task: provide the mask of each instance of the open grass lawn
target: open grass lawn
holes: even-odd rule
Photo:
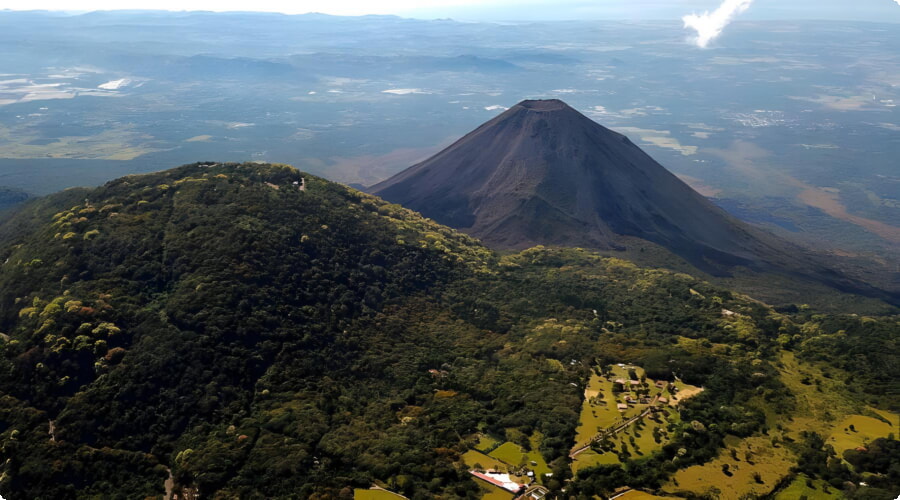
[[[801,474],[786,488],[780,492],[775,496],[775,500],[795,500],[805,495],[808,499],[815,500],[841,499],[843,496],[839,490],[829,487],[825,481],[819,480],[812,481],[813,487],[807,486],[808,477]]]
[[[616,454],[610,452],[602,454],[598,454],[592,450],[588,450],[578,455],[571,465],[573,472],[577,474],[579,470],[599,465],[612,465],[621,463]]]
[[[576,447],[586,444],[601,430],[622,419],[622,415],[616,410],[616,402],[612,392],[613,383],[593,373],[585,392],[585,398],[582,407],[579,425],[576,432]],[[603,397],[602,402],[597,400],[598,397]]]
[[[860,415],[850,415],[840,422],[833,430],[829,437],[827,442],[833,446],[840,456],[844,451],[866,445],[877,438],[886,437],[891,433],[898,434],[898,426],[900,426],[900,416],[883,411],[877,412],[892,423],[888,423],[872,417]]]
[[[474,450],[471,450],[462,455],[463,460],[467,467],[472,468],[476,468],[476,464],[481,466],[485,470],[492,470],[490,469],[506,472],[509,468],[509,466],[497,459]]]
[[[510,500],[513,498],[513,494],[503,489],[488,483],[484,481],[473,477],[473,481],[479,484],[483,492],[482,500]]]
[[[511,442],[506,442],[501,445],[492,451],[489,455],[493,458],[514,466],[524,466],[535,472],[536,477],[539,479],[544,474],[551,472],[551,471],[544,458],[539,451],[540,441],[542,437],[538,432],[530,438],[531,446],[531,450],[527,453],[519,446]]]
[[[762,495],[769,493],[795,462],[795,456],[785,447],[773,447],[770,438],[762,436],[739,440],[729,438],[730,446],[722,451],[716,459],[709,463],[681,470],[662,488],[668,493],[677,494],[681,491],[691,492],[698,495],[715,492],[721,500],[738,499],[747,494]],[[738,461],[733,459],[730,449],[737,450]],[[723,473],[723,467],[726,463],[729,467],[730,476]],[[762,483],[755,481],[753,473],[759,473]],[[747,461],[747,453],[750,453],[750,462]]]
[[[543,439],[543,435],[535,430],[535,434],[530,437],[531,449],[526,455],[527,466],[535,472],[536,477],[540,480],[544,474],[550,473],[551,470],[539,450],[541,441]]]
[[[484,434],[480,434],[478,443],[474,448],[479,451],[486,452],[495,448],[500,442],[500,441],[488,435]]]
[[[632,426],[621,433],[617,435],[616,443],[619,443],[618,447],[620,448],[622,442],[627,442],[632,453],[632,458],[638,458],[642,456],[648,456],[654,451],[661,448],[668,440],[663,433],[658,444],[653,437],[653,431],[655,427],[662,432],[666,432],[666,423],[659,424],[645,417],[642,430],[637,430],[636,426]],[[630,437],[635,437],[634,445],[631,442]]]
[[[523,463],[525,455],[522,448],[515,444],[510,442],[505,442],[494,450],[489,455],[501,461],[514,466],[524,465]]]
[[[354,500],[395,500],[402,499],[403,497],[387,491],[382,490],[364,489],[354,489]]]

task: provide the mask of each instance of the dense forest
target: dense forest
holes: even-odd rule
[[[657,490],[677,471],[716,458],[727,438],[766,435],[778,419],[796,412],[796,398],[783,379],[780,355],[789,350],[805,363],[828,366],[858,403],[898,411],[898,318],[821,315],[802,307],[783,312],[684,274],[641,267],[584,250],[540,247],[509,255],[495,254],[473,239],[375,197],[280,165],[199,163],[149,175],[125,177],[95,189],[76,189],[28,202],[0,228],[0,491],[7,499],[131,498],[163,495],[170,473],[176,491],[217,498],[352,498],[352,491],[378,482],[413,499],[482,497],[461,459],[476,433],[505,437],[528,449],[535,445],[553,472],[544,485],[561,498],[592,498],[625,486]],[[704,386],[704,392],[681,405],[671,441],[652,454],[572,473],[569,460],[587,380],[596,368],[623,361],[642,365],[649,376]],[[788,444],[800,459],[791,473],[833,479],[836,490],[876,473],[866,499],[900,495],[896,438],[885,438],[833,467],[835,455],[813,436]]]

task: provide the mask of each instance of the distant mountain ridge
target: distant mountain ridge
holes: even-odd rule
[[[802,257],[804,250],[736,219],[685,184],[624,136],[606,128],[556,99],[523,101],[430,158],[369,189],[373,194],[417,211],[430,218],[473,235],[496,249],[521,249],[540,244],[620,250],[629,238],[642,239],[662,246],[704,272],[723,277],[739,266],[758,271],[777,271],[808,277],[841,289],[878,293]]]

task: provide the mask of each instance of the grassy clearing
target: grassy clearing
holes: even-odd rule
[[[484,500],[510,500],[513,498],[513,494],[499,487],[486,483],[486,482],[473,477],[473,480],[479,485],[483,492],[481,499]]]
[[[506,442],[501,445],[491,452],[489,455],[501,461],[514,466],[519,466],[524,465],[524,457],[525,455],[521,447],[511,442]]]
[[[539,451],[541,442],[543,438],[542,434],[536,431],[530,438],[531,450],[526,455],[527,467],[534,471],[536,476],[540,480],[543,476],[543,475],[551,472],[550,468],[543,456]]]
[[[509,470],[509,465],[508,465],[493,457],[486,455],[475,450],[471,450],[462,455],[462,458],[467,467],[472,468],[481,468],[485,470],[495,470],[505,472]]]
[[[859,412],[859,405],[851,399],[840,382],[826,378],[818,367],[798,361],[792,352],[782,352],[779,369],[782,381],[795,396],[796,406],[793,415],[803,415],[784,423],[791,438],[800,439],[799,432],[804,431],[814,431],[824,436],[829,435],[832,428],[846,416]]]
[[[617,500],[676,500],[681,497],[659,496],[637,490],[633,490],[628,492],[617,498]]]
[[[841,382],[827,378],[818,367],[798,361],[792,353],[786,352],[781,355],[781,379],[795,396],[797,404],[796,414],[805,416],[795,418],[784,424],[789,436],[797,440],[801,431],[808,430],[817,432],[826,438],[840,456],[845,450],[863,446],[877,438],[900,433],[900,415],[868,407],[862,407],[847,394],[844,386]],[[881,416],[886,422],[873,416],[866,416],[859,413],[868,413]],[[852,424],[855,430],[849,429]]]
[[[661,396],[669,398],[672,406],[661,415],[658,422],[653,420],[649,416],[643,419],[640,426],[636,424],[629,427],[611,439],[615,450],[602,453],[588,451],[577,456],[572,465],[573,471],[596,465],[621,463],[617,453],[626,447],[633,458],[645,457],[663,446],[668,440],[668,425],[680,421],[679,413],[674,407],[678,402],[668,390],[656,388],[656,380],[646,378],[650,398]],[[629,380],[629,367],[614,365],[608,378],[592,374],[585,392],[579,426],[576,432],[576,447],[580,447],[590,442],[599,432],[640,414],[650,405],[644,404],[631,404],[628,409],[622,412],[617,410],[617,404],[625,402],[625,396],[631,393],[612,394],[615,379]],[[676,387],[681,389],[677,393],[682,399],[698,393],[703,389],[677,381]],[[646,377],[644,370],[639,367],[633,367],[638,378]],[[654,437],[654,430],[661,437],[658,443]]]
[[[748,494],[759,495],[768,493],[778,481],[786,475],[796,459],[792,452],[784,446],[773,444],[772,439],[786,436],[799,441],[801,431],[813,431],[828,437],[836,426],[851,415],[860,411],[859,405],[848,395],[840,382],[827,377],[818,367],[800,362],[791,352],[783,352],[779,360],[780,378],[794,396],[796,407],[792,413],[793,417],[785,417],[772,412],[767,414],[767,422],[772,429],[769,436],[757,436],[745,439],[730,437],[726,439],[726,446],[715,460],[702,466],[695,466],[679,471],[664,488],[667,492],[687,491],[698,495],[713,493],[723,500],[736,499]],[[726,475],[722,469],[726,464],[730,475]],[[755,474],[759,474],[762,483],[755,481]],[[782,425],[783,431],[775,430],[778,425]]]
[[[371,489],[354,489],[354,500],[396,500],[405,498],[401,496],[388,491]]]
[[[487,452],[497,447],[500,443],[500,441],[490,436],[480,433],[478,443],[475,447],[476,450],[483,452]]]
[[[617,402],[612,392],[613,382],[593,373],[585,392],[585,399],[581,409],[580,424],[576,431],[576,445],[580,446],[588,443],[597,433],[621,420],[622,416],[616,409]]]
[[[679,471],[663,488],[667,493],[676,494],[680,491],[688,491],[698,495],[706,494],[717,495],[722,500],[738,499],[746,495],[764,495],[771,491],[777,482],[786,475],[791,466],[795,463],[795,456],[786,447],[774,447],[768,437],[762,436],[735,441],[730,440],[733,445],[722,451],[716,459],[704,465],[694,466]],[[724,474],[723,465],[728,465],[729,475]],[[732,448],[739,459],[734,459],[731,452]],[[759,474],[761,482],[755,481],[755,474]]]
[[[871,417],[860,415],[852,415],[847,417],[836,426],[826,441],[833,446],[840,456],[844,451],[866,445],[876,439],[887,436],[892,433],[897,434],[899,416],[885,412],[878,412],[884,417],[888,419],[890,423]]]
[[[841,493],[828,486],[826,482],[822,480],[815,480],[811,481],[813,486],[811,487],[807,485],[808,477],[801,474],[786,488],[780,492],[775,496],[775,500],[795,500],[805,495],[809,499],[823,500],[834,499],[836,500],[844,497]]]
[[[579,470],[598,465],[611,465],[621,463],[617,455],[613,453],[607,453],[599,454],[590,449],[577,456],[575,460],[572,463],[572,471],[577,474]]]
[[[506,442],[494,449],[489,455],[490,457],[516,467],[526,467],[535,472],[536,478],[541,478],[543,474],[552,472],[539,450],[540,444],[542,437],[538,432],[530,438],[531,450],[527,453],[519,446],[511,442]]]

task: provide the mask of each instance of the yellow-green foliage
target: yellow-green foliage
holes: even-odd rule
[[[119,203],[115,203],[111,204],[107,204],[100,208],[99,212],[103,213],[116,210],[120,208],[122,208],[123,205]]]
[[[175,181],[174,182],[173,184],[177,186],[182,184],[187,183],[206,182],[208,179],[201,178],[185,177],[187,178],[182,178]]]
[[[94,342],[92,338],[88,336],[83,335],[79,335],[74,339],[73,344],[73,350],[88,350],[92,348]]]
[[[100,231],[95,229],[96,230],[91,230],[86,232],[83,236],[84,240],[88,240],[92,239],[100,234]]]
[[[28,307],[21,309],[17,315],[21,318],[26,317],[32,317],[36,315],[37,313],[37,308],[35,307]]]
[[[479,272],[489,272],[487,264],[494,259],[493,253],[469,236],[436,223],[430,219],[422,218],[416,213],[395,204],[390,204],[374,196],[353,190],[354,194],[358,196],[360,203],[365,207],[373,210],[393,224],[397,229],[397,242],[404,245],[412,241],[416,241],[418,246],[441,251],[449,258],[462,263]]]
[[[726,330],[732,330],[739,340],[746,341],[758,338],[759,333],[759,329],[751,318],[741,315],[735,315],[733,316],[728,316],[723,319],[723,328]]]
[[[40,319],[45,319],[55,317],[63,312],[63,305],[66,301],[66,297],[57,297],[45,305],[40,315]]]
[[[77,236],[77,233],[73,232],[66,232],[62,237],[63,240],[66,240],[71,239]]]
[[[113,336],[117,334],[121,331],[117,326],[112,323],[106,322],[101,322],[97,327],[93,329],[91,333],[96,337],[108,337]]]

